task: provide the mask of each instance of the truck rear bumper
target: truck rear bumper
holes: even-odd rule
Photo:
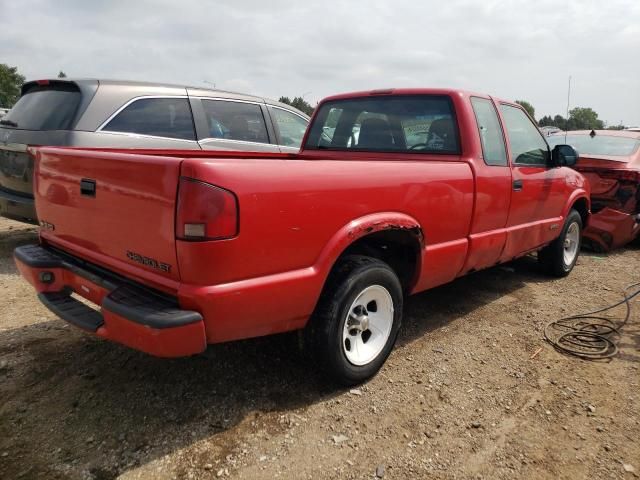
[[[164,357],[178,357],[196,354],[205,350],[207,344],[204,322],[200,312],[181,310],[176,299],[125,280],[107,271],[51,249],[37,245],[28,245],[16,248],[14,255],[15,262],[23,277],[34,286],[42,303],[53,312],[69,323],[102,337],[155,356]],[[77,299],[78,295],[98,306],[99,310]]]

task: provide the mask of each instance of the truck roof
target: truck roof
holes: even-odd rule
[[[352,98],[358,98],[370,96],[399,95],[450,95],[448,96],[458,95],[466,97],[472,96],[489,97],[488,94],[469,91],[461,89],[445,88],[389,88],[385,89],[377,89],[365,91],[359,91],[346,93],[330,96],[322,100],[322,103],[335,100],[342,100]],[[498,101],[503,101],[507,103],[514,103],[510,101],[500,99],[492,96],[490,97]]]

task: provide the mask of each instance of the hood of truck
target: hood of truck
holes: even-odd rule
[[[176,256],[175,239],[175,205],[182,159],[170,157],[46,147],[32,150],[35,157],[35,196],[36,208],[41,227],[41,236],[45,242],[87,260],[124,274],[167,288],[180,279]]]

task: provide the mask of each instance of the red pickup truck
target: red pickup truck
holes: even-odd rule
[[[209,344],[300,329],[305,345],[330,376],[345,384],[356,384],[375,374],[390,353],[400,327],[404,297],[454,280],[458,277],[535,252],[544,268],[553,275],[566,276],[577,261],[582,227],[589,221],[589,188],[581,174],[569,168],[578,159],[574,149],[561,144],[552,150],[521,106],[480,94],[444,89],[415,89],[364,92],[326,98],[318,107],[298,154],[36,148],[35,194],[37,213],[41,221],[40,244],[16,248],[15,259],[22,274],[36,289],[42,302],[66,321],[101,336],[157,356],[172,357],[198,354]]]

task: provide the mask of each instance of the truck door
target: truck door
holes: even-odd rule
[[[469,253],[461,274],[495,265],[499,260],[503,252],[507,236],[505,229],[507,222],[512,192],[512,180],[505,142],[505,138],[495,103],[490,98],[472,97],[470,99],[477,130],[476,138],[479,137],[481,143],[475,149],[473,161],[476,193],[474,215],[469,237]]]
[[[557,236],[562,225],[562,211],[564,207],[564,177],[560,169],[552,167],[549,147],[541,133],[521,107],[502,103],[500,109],[508,140],[512,174],[512,194],[507,225],[507,241],[501,261],[507,261],[518,255],[544,245]]]

